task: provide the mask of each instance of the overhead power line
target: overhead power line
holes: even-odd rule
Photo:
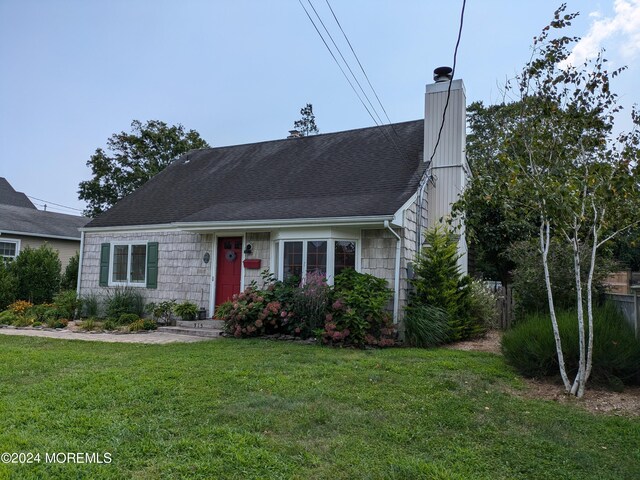
[[[310,0],[307,0],[309,4],[322,26],[338,54],[342,59],[369,105],[369,108],[347,74],[311,15],[301,0],[299,2],[327,49],[361,103],[377,127],[379,127],[386,140],[391,143],[399,154],[409,160],[406,152],[402,152],[391,135],[388,135],[384,128],[385,124],[373,103],[370,99],[348,62],[314,6]],[[389,119],[389,125],[395,134],[399,139],[399,136]],[[337,20],[337,17],[331,8],[334,18],[340,27],[346,37],[344,31]],[[384,111],[384,109],[375,90],[374,92]],[[358,63],[362,66],[358,59]],[[371,87],[371,82],[368,82]]]
[[[71,207],[46,200],[45,200],[35,197],[27,195],[28,198],[41,202],[43,202],[47,205],[52,205],[63,208],[80,212],[82,212],[82,210],[77,208]]]
[[[457,60],[457,55],[462,33],[464,20],[464,15],[466,4],[466,0],[463,0],[460,18],[458,34],[456,44],[454,50],[452,70],[447,91],[447,95],[445,105],[443,110],[442,119],[434,149],[429,160],[430,164],[436,153],[441,137],[445,122],[447,109],[449,104],[452,82],[455,77],[455,73]]]

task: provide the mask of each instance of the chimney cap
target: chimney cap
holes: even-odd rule
[[[294,130],[290,130],[289,133],[290,135],[287,137],[288,139],[293,138],[299,138],[302,136],[300,131],[296,129],[292,129]]]
[[[434,69],[433,76],[435,83],[450,81],[452,80],[452,73],[453,71],[451,67],[444,66]]]

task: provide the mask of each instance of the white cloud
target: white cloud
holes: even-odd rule
[[[632,59],[640,52],[640,0],[614,0],[614,17],[605,17],[599,12],[594,12],[589,15],[594,19],[588,33],[574,47],[570,55],[565,62],[562,62],[561,66],[569,64],[578,65],[590,58],[594,58],[605,45],[605,39],[608,50],[620,54],[626,62]]]

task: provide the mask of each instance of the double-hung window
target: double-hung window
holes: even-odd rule
[[[20,240],[12,240],[2,239],[0,242],[0,258],[3,258],[9,260],[15,259],[19,253],[20,247]]]
[[[110,265],[111,267],[110,284],[117,285],[144,286],[146,282],[147,268],[147,243],[139,244],[131,243],[133,244],[113,244],[112,253]]]

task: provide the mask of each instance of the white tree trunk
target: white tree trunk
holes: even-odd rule
[[[584,393],[584,384],[586,381],[586,352],[584,322],[584,314],[582,288],[580,252],[577,230],[574,230],[574,235],[571,242],[574,258],[574,267],[577,301],[578,330],[579,334],[579,358],[578,371],[573,383],[570,393],[579,397],[582,396],[579,392]]]
[[[550,224],[548,220],[542,219],[540,230],[540,243],[543,260],[544,274],[551,320],[552,324],[561,377],[567,392],[571,391],[571,384],[567,375],[565,365],[561,342],[554,305],[548,263],[548,255],[550,243]]]
[[[593,360],[592,356],[593,350],[594,328],[593,313],[593,304],[592,293],[593,281],[598,243],[598,231],[597,224],[598,216],[596,211],[594,214],[594,223],[592,229],[592,235],[593,233],[589,272],[587,280],[587,305],[588,327],[589,333],[588,337],[587,356],[586,369],[584,382],[585,386],[591,374]],[[584,385],[581,392],[577,392],[580,398],[584,393]]]

